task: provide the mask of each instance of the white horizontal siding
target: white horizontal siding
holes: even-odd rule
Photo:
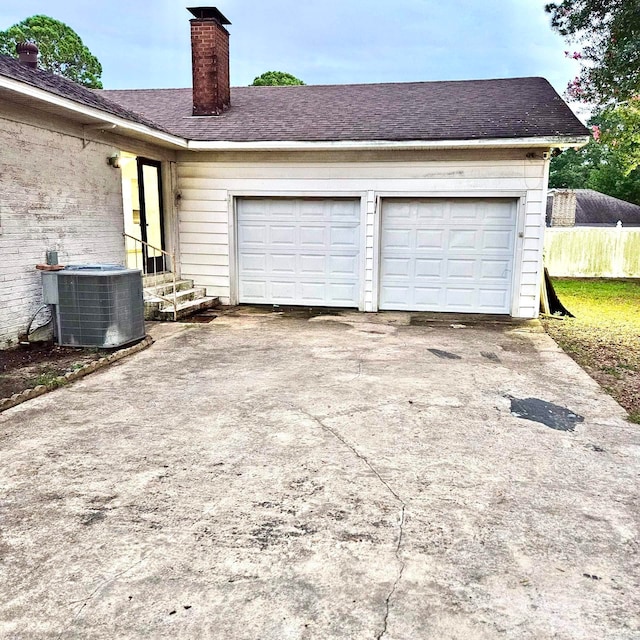
[[[226,161],[222,153],[215,162],[205,155],[203,161],[178,161],[178,178],[181,272],[227,303],[231,297],[231,274],[229,240],[230,195],[283,195],[296,196],[329,194],[333,196],[362,195],[365,199],[366,241],[363,267],[365,275],[364,300],[366,310],[373,307],[378,290],[375,281],[376,261],[374,242],[377,222],[376,198],[384,195],[491,194],[508,191],[526,194],[520,262],[516,267],[519,271],[519,293],[515,308],[516,315],[531,317],[537,315],[538,285],[540,273],[546,181],[545,161],[526,159],[526,150],[504,152],[504,157],[490,150],[483,155],[470,153],[467,161],[457,151],[449,162],[443,152],[434,155],[438,160],[430,160],[429,154],[421,154],[420,160],[393,162],[394,152],[388,152],[389,161],[331,161],[327,155],[322,162],[298,161],[295,153],[287,154],[287,161],[271,162],[268,155],[246,154],[246,160],[234,153],[234,162]]]
[[[258,180],[269,179],[308,180],[311,173],[316,180],[334,180],[337,175],[348,173],[351,179],[376,179],[382,172],[390,179],[412,180],[429,178],[434,179],[458,178],[461,173],[468,179],[478,178],[483,179],[490,177],[493,170],[493,176],[501,179],[512,178],[520,180],[524,177],[533,180],[542,177],[541,164],[526,164],[509,161],[498,163],[492,162],[489,168],[478,162],[458,163],[450,165],[443,163],[370,163],[365,164],[343,163],[307,163],[296,166],[290,164],[248,165],[244,166],[241,179]],[[189,177],[196,180],[200,177],[208,181],[211,177],[207,168],[213,163],[193,162],[184,162],[180,165],[187,172]],[[216,163],[216,177],[222,180],[238,180],[237,165],[231,164]]]
[[[302,189],[316,192],[335,191],[336,187],[346,190],[347,186],[351,192],[362,192],[371,189],[373,179],[352,177],[347,175],[342,180],[338,177],[319,179],[313,176],[305,180],[285,177],[269,179],[246,179],[239,177],[225,179],[214,177],[209,179],[202,177],[197,178],[189,177],[180,178],[192,189],[213,187],[238,192],[245,192],[250,195],[268,191],[294,195]],[[534,180],[527,180],[510,177],[503,178],[495,177],[482,178],[478,177],[468,178],[462,176],[445,178],[422,178],[406,179],[389,177],[383,180],[379,177],[375,181],[377,185],[376,191],[383,189],[389,192],[399,193],[441,191],[458,192],[462,189],[471,191],[534,190],[534,186],[528,187],[527,183],[533,184]],[[536,182],[535,188],[542,189],[542,178]]]

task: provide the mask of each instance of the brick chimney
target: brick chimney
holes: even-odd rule
[[[224,25],[231,24],[227,18],[215,7],[188,8],[194,18],[190,20],[191,29],[192,62],[193,84],[193,115],[198,116],[219,115],[230,106],[229,45],[229,34]]]
[[[553,193],[553,202],[552,206],[550,226],[575,226],[577,200],[575,191],[568,189],[556,189]]]
[[[27,42],[22,42],[16,44],[16,51],[17,51],[20,63],[31,68],[37,68],[38,48],[35,44]]]

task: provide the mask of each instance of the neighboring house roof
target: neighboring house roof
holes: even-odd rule
[[[544,78],[516,78],[511,79],[377,84],[265,87],[237,87],[231,89],[231,108],[220,116],[192,117],[192,90],[186,89],[106,90],[99,94],[158,123],[175,135],[198,141],[258,142],[265,141],[359,141],[367,140],[398,141],[422,140],[431,141],[590,135],[588,131]]]
[[[576,211],[575,224],[587,226],[596,225],[616,225],[619,220],[624,226],[640,226],[640,206],[590,189],[576,189]],[[547,198],[547,208],[546,215],[548,224],[551,217],[553,202],[553,194]]]
[[[20,63],[18,59],[0,55],[0,75],[48,92],[73,101],[82,105],[100,110],[115,116],[168,133],[161,125],[140,114],[136,113],[122,105],[110,100],[104,95],[76,83],[63,77],[41,69],[35,69]]]

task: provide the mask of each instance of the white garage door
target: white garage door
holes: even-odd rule
[[[354,199],[240,198],[237,202],[238,234],[239,299],[241,303],[347,307],[359,307],[360,287],[360,200]]]
[[[388,199],[383,201],[382,212],[380,287],[380,309],[505,314],[510,313],[514,246],[516,231],[517,201],[510,199],[468,198],[449,199],[428,198],[424,199]]]

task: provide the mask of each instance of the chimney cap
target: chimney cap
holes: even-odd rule
[[[215,7],[194,7],[187,10],[197,19],[202,20],[214,20],[218,22],[222,25],[229,25],[232,23]]]

